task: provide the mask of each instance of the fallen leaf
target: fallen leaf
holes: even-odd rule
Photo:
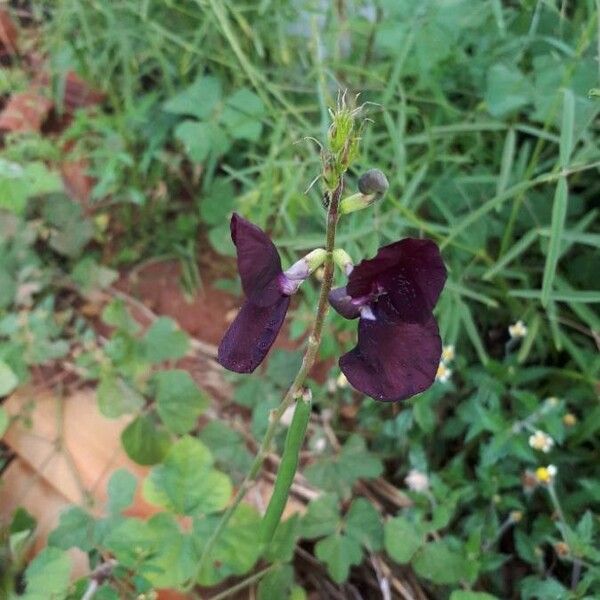
[[[39,132],[47,118],[53,105],[52,101],[33,89],[25,92],[15,94],[11,96],[8,102],[0,114],[0,130],[12,132]]]

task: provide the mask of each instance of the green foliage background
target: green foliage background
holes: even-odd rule
[[[87,581],[69,587],[64,550],[73,545],[90,552],[92,568],[108,552],[120,562],[115,579],[102,585],[102,598],[184,584],[192,576],[205,586],[250,571],[261,557],[268,570],[259,587],[260,598],[302,598],[302,571],[291,568],[294,543],[313,553],[342,594],[363,581],[359,565],[378,552],[396,569],[408,564],[431,597],[464,600],[480,598],[593,598],[600,594],[598,538],[600,406],[598,402],[600,265],[598,102],[588,91],[599,86],[598,6],[594,1],[387,0],[326,3],[297,0],[197,0],[94,2],[63,0],[34,8],[53,70],[53,88],[59,104],[66,73],[72,68],[108,94],[107,111],[79,113],[62,137],[88,158],[97,181],[92,195],[115,226],[103,232],[63,196],[55,171],[58,150],[39,137],[17,136],[0,153],[0,208],[4,209],[0,241],[0,393],[6,394],[28,379],[30,366],[63,358],[75,344],[86,347],[77,362],[96,389],[104,416],[137,415],[123,435],[123,446],[136,461],[153,466],[143,494],[165,511],[147,522],[121,516],[135,486],[123,472],[114,480],[106,516],[97,520],[77,506],[64,515],[47,548],[25,571],[26,597],[36,598],[49,572],[54,597],[79,597]],[[426,235],[440,244],[450,277],[436,312],[444,343],[456,346],[452,378],[398,408],[359,398],[350,389],[310,383],[317,405],[342,447],[331,444],[326,426],[313,426],[307,444],[313,455],[303,474],[324,495],[309,504],[307,515],[284,523],[273,548],[257,549],[253,536],[259,516],[247,506],[240,510],[214,553],[214,566],[195,575],[196,557],[250,458],[243,437],[224,422],[214,422],[198,433],[197,420],[209,403],[185,371],[165,367],[188,352],[188,337],[166,318],[142,334],[121,303],[108,305],[102,319],[115,330],[98,359],[94,332],[77,313],[66,316],[55,307],[65,278],[81,292],[111,284],[116,266],[154,256],[175,255],[182,261],[188,291],[202,284],[195,257],[211,248],[231,257],[227,217],[235,209],[271,232],[286,262],[323,243],[324,223],[318,183],[305,193],[320,169],[315,139],[325,139],[328,111],[341,89],[358,98],[370,120],[348,190],[367,167],[378,167],[388,175],[391,190],[375,208],[349,215],[340,223],[338,241],[356,261],[372,255],[379,246],[409,235]],[[251,435],[260,439],[270,409],[276,406],[298,363],[298,354],[279,352],[262,374],[236,380],[234,402],[251,413]],[[428,491],[408,493],[412,506],[372,505],[356,485],[363,479],[376,496],[382,477],[400,489],[411,468],[429,475]],[[330,314],[321,356],[336,357],[351,344],[355,325]],[[300,339],[309,326],[318,287],[309,282],[290,318],[290,337]],[[7,530],[5,555],[15,562],[22,534],[34,528],[17,515]],[[523,474],[551,463],[559,470],[553,486],[524,487]],[[551,435],[556,444],[548,456],[528,446],[529,433],[538,428]],[[37,286],[24,325],[17,292],[25,282]],[[520,344],[509,343],[508,325],[522,319],[529,329]],[[89,242],[110,243],[117,249],[109,265]],[[174,516],[191,516],[193,530],[182,532]],[[239,292],[236,280],[222,279],[220,287]],[[343,414],[346,407],[358,407],[351,423]],[[20,85],[16,73],[3,83]]]

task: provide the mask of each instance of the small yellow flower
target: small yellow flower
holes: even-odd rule
[[[556,467],[553,465],[549,465],[546,467],[537,467],[535,474],[537,479],[539,483],[543,484],[547,484],[551,483],[556,475],[557,471]]]
[[[521,319],[516,322],[508,327],[509,334],[512,339],[520,339],[524,338],[527,334],[527,328]]]
[[[563,422],[566,426],[571,427],[575,425],[577,423],[577,419],[575,415],[571,413],[568,413],[563,416]]]
[[[450,378],[453,371],[447,367],[444,362],[440,362],[437,371],[436,376],[436,380],[442,383],[446,383]]]
[[[442,354],[442,360],[444,363],[448,363],[452,361],[455,357],[455,349],[454,345],[448,345],[443,347]]]
[[[540,430],[538,430],[529,437],[529,444],[533,449],[547,453],[551,450],[554,444],[554,440],[547,434]]]
[[[509,515],[511,522],[516,523],[521,521],[523,517],[523,515],[522,511],[514,510]]]

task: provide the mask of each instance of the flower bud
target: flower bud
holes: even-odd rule
[[[384,173],[378,169],[369,169],[359,178],[358,183],[359,191],[363,194],[384,194],[389,187],[389,183]]]

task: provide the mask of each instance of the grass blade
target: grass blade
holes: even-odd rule
[[[541,298],[541,302],[544,307],[547,307],[549,301],[556,272],[560,250],[560,244],[566,217],[568,197],[568,188],[566,179],[564,177],[558,180],[553,206],[549,245],[544,271]]]
[[[563,108],[562,123],[559,147],[559,164],[562,169],[567,169],[570,159],[573,148],[574,136],[575,101],[573,93],[570,89],[565,89],[563,99]]]

